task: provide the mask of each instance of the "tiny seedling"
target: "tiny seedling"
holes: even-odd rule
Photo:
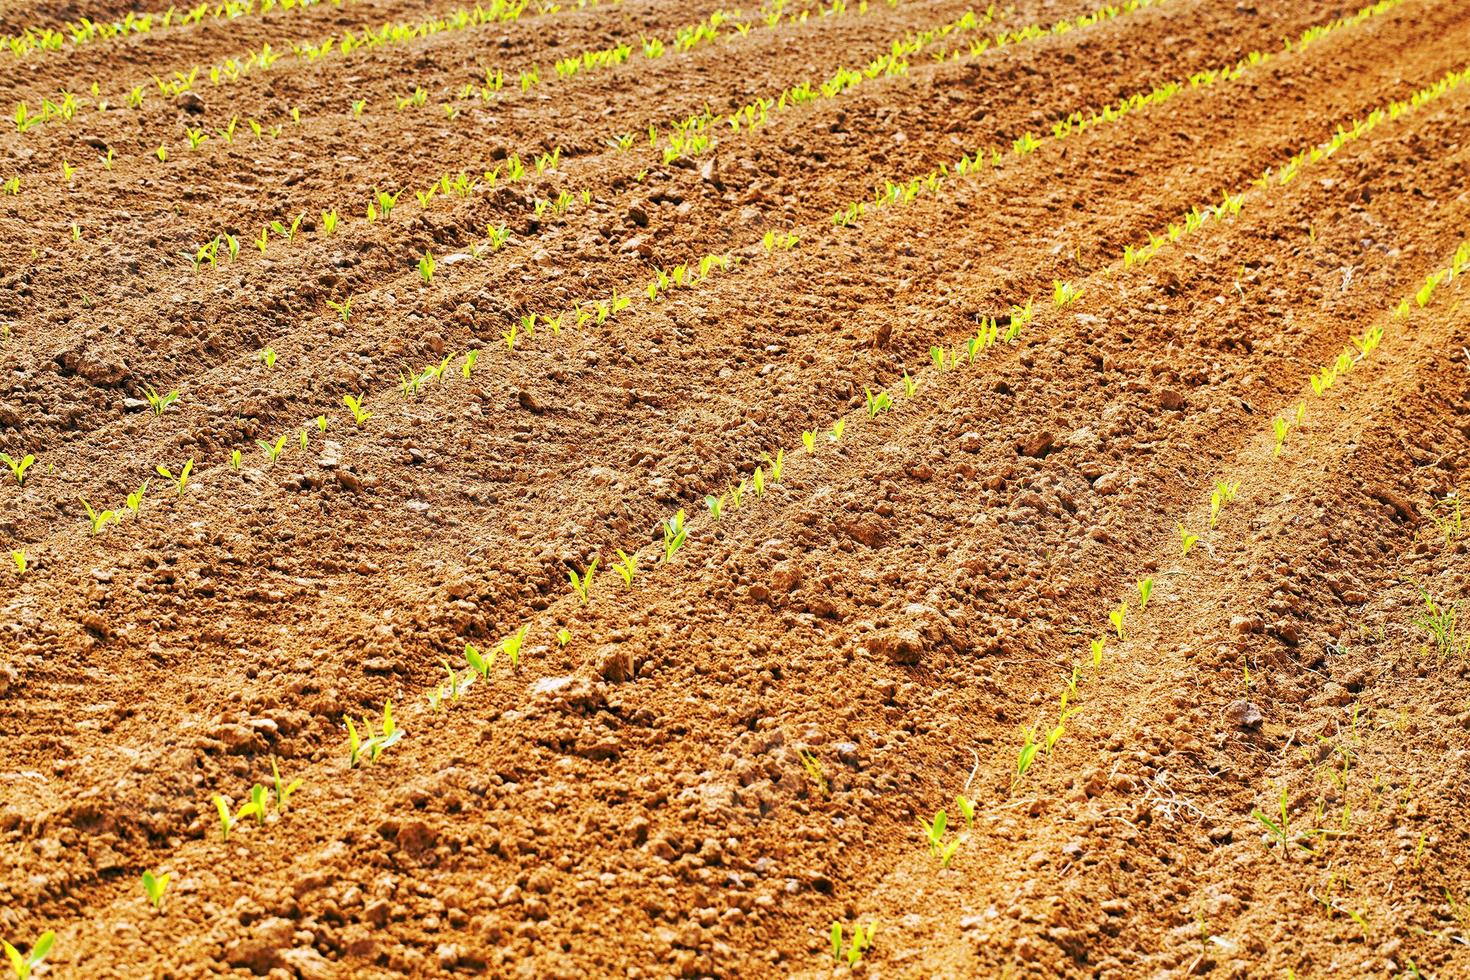
[[[1109,619],[1116,631],[1120,642],[1125,639],[1124,623],[1128,609],[1128,604],[1125,600],[1119,607],[1109,613]]]
[[[636,573],[637,565],[637,555],[629,555],[618,548],[617,553],[620,560],[611,564],[614,569],[624,581],[626,587],[631,587]]]
[[[972,827],[976,806],[976,801],[966,798],[962,793],[956,796],[956,804],[965,819],[967,829]]]
[[[267,347],[260,351],[257,355],[257,359],[263,363],[268,369],[272,369],[276,364],[278,357],[277,353],[271,348]]]
[[[941,847],[947,827],[947,812],[941,808],[935,814],[931,821],[925,821],[921,817],[917,819],[933,855],[939,856],[941,852]]]
[[[245,804],[232,816],[228,805],[222,796],[215,794],[212,798],[219,817],[222,842],[228,842],[230,833],[243,820],[256,814],[259,808],[258,804],[254,801]]]
[[[437,263],[431,252],[426,250],[424,254],[418,262],[417,267],[425,286],[431,285],[435,271],[437,267]]]
[[[472,670],[482,677],[488,677],[489,668],[493,665],[496,655],[493,649],[489,652],[488,656],[481,654],[477,647],[470,643],[466,643],[464,653],[466,659]]]
[[[344,324],[350,322],[351,310],[351,298],[349,296],[339,303],[330,299],[326,300],[327,305],[336,312]]]
[[[12,473],[18,485],[24,485],[26,471],[35,463],[35,457],[30,454],[24,455],[21,459],[17,460],[0,451],[0,462],[4,462]]]
[[[465,353],[465,360],[461,368],[461,373],[464,379],[469,379],[471,375],[480,353],[479,349],[471,349]]]
[[[293,793],[303,785],[303,779],[296,779],[286,784],[280,775],[276,761],[273,756],[271,762],[276,803],[275,808],[278,813],[285,810]]]
[[[891,396],[885,391],[880,391],[875,395],[871,390],[865,389],[867,410],[870,418],[874,418],[881,412],[891,409],[893,404]]]
[[[177,496],[181,497],[185,491],[195,461],[191,458],[184,465],[179,474],[175,476],[169,468],[160,465],[156,467],[156,472],[161,476],[173,482],[176,486]]]
[[[584,573],[580,577],[575,570],[569,570],[568,573],[573,590],[581,599],[585,605],[590,601],[590,589],[599,559],[595,557]]]
[[[820,762],[813,753],[804,749],[800,754],[801,761],[805,770],[820,794],[824,797],[830,795],[830,785]]]
[[[288,436],[283,434],[274,444],[262,440],[256,439],[257,443],[270,460],[274,463],[282,455]]]
[[[1033,763],[1039,746],[1035,739],[1035,728],[1025,730],[1022,746],[1017,755],[1016,773],[1013,779],[1011,788],[1013,792],[1015,787],[1020,782]]]
[[[370,736],[364,740],[360,737],[355,725],[350,716],[344,716],[349,738],[349,768],[356,768],[365,757],[369,763],[375,763],[383,751],[394,744],[402,738],[404,731],[396,727],[392,716],[390,699],[385,704],[380,734]],[[364,717],[363,722],[364,731],[371,732],[373,725]]]
[[[669,562],[686,541],[687,531],[685,524],[685,512],[681,509],[663,524],[663,545],[666,562]]]
[[[1090,643],[1093,667],[1101,666],[1106,641],[1106,636],[1094,638]]]
[[[11,556],[17,569],[17,573],[20,577],[24,575],[28,566],[28,556],[24,549],[11,550]]]
[[[571,634],[566,628],[560,628],[556,635],[557,642],[559,647],[566,647],[571,640]]]
[[[722,515],[723,507],[726,498],[726,494],[722,494],[717,498],[712,495],[705,496],[705,502],[711,516],[714,521],[719,521]]]
[[[239,470],[241,463],[241,451],[237,449],[232,451],[230,458],[230,464],[232,469]]]
[[[1184,528],[1182,524],[1176,525],[1180,535],[1181,543],[1182,557],[1187,557],[1191,549],[1198,540],[1199,536],[1190,532]]]
[[[33,945],[29,954],[22,954],[8,942],[0,941],[17,980],[29,980],[34,970],[41,965],[52,947],[55,937],[54,931],[47,931],[39,937]]]
[[[161,904],[172,876],[168,873],[156,876],[150,871],[145,870],[142,874],[141,879],[145,893],[155,909],[161,909]]]
[[[127,495],[126,502],[127,508],[134,514],[136,519],[139,513],[139,509],[148,489],[149,481],[145,480],[143,484],[136,490]]]
[[[527,625],[501,642],[500,648],[510,659],[513,668],[518,666],[521,651],[529,626]]]
[[[813,431],[803,431],[802,436],[802,443],[807,453],[813,453],[815,448],[816,439],[817,433]]]
[[[78,497],[86,510],[93,536],[98,535],[109,521],[116,521],[116,514],[111,510],[96,511],[85,498]]]
[[[849,968],[855,967],[862,958],[867,949],[871,947],[874,933],[878,923],[871,923],[865,928],[860,925],[853,925],[852,937],[845,956]],[[834,960],[840,963],[844,959],[843,946],[843,927],[840,921],[834,921],[831,928],[831,936]]]
[[[351,413],[356,427],[362,428],[373,414],[363,408],[361,396],[344,395],[343,403]]]
[[[1137,586],[1140,596],[1140,610],[1145,610],[1154,587],[1154,580],[1150,577],[1138,581]]]

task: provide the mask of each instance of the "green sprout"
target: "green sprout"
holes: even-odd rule
[[[808,454],[814,453],[817,433],[813,431],[803,431],[801,437],[803,446]]]
[[[626,587],[631,587],[636,573],[637,565],[637,554],[629,555],[618,548],[617,553],[620,560],[611,564],[614,569],[624,581]]]
[[[354,396],[349,394],[343,396],[343,403],[351,413],[356,427],[362,428],[367,420],[371,418],[372,413],[364,409],[362,403],[362,396]]]
[[[566,628],[562,628],[557,631],[556,637],[559,647],[565,647],[571,640],[571,634]]]
[[[286,784],[282,779],[274,756],[271,762],[276,803],[275,807],[277,812],[284,811],[288,805],[291,795],[302,786],[304,781],[298,778]]]
[[[28,566],[28,558],[25,549],[15,549],[10,552],[13,561],[16,566],[18,576],[24,576]]]
[[[259,809],[259,804],[253,801],[245,804],[232,816],[228,805],[222,796],[215,794],[212,798],[219,817],[222,842],[228,842],[231,831],[243,820],[256,814]]]
[[[174,475],[170,469],[161,465],[156,467],[156,472],[161,476],[173,482],[176,486],[177,496],[181,497],[185,491],[195,461],[191,458],[184,465],[178,476]]]
[[[361,738],[350,716],[344,716],[349,738],[349,768],[356,768],[365,757],[369,763],[375,763],[383,751],[394,744],[402,738],[404,731],[396,727],[391,712],[391,698],[385,704],[380,734],[370,736],[365,740]],[[364,731],[371,732],[373,725],[364,717],[363,722]]]
[[[256,441],[268,458],[273,462],[277,461],[283,452],[288,436],[283,434],[274,444],[258,439]]]
[[[34,970],[41,965],[53,945],[55,937],[54,931],[47,931],[36,940],[29,954],[22,954],[8,942],[0,941],[17,980],[29,980]]]
[[[272,369],[276,364],[278,357],[277,353],[271,347],[267,347],[257,353],[257,359],[265,365],[268,369]]]
[[[329,299],[326,302],[328,306],[336,312],[344,324],[350,322],[351,310],[351,297],[349,296],[339,303]]]
[[[881,412],[891,409],[893,404],[891,396],[885,391],[880,391],[875,395],[871,390],[865,389],[868,414],[870,418],[874,418]]]
[[[874,933],[878,923],[871,923],[865,928],[858,924],[853,925],[852,937],[845,956],[849,968],[854,967],[862,958],[867,949],[871,947]],[[830,932],[832,943],[834,960],[840,963],[843,959],[843,927],[840,921],[834,921]]]
[[[149,481],[145,480],[141,486],[136,490],[128,494],[126,501],[127,508],[135,515],[135,520],[138,515],[140,507],[148,488]]]
[[[1140,610],[1145,610],[1152,593],[1154,585],[1154,580],[1150,577],[1138,581],[1137,586],[1140,596]]]
[[[1090,643],[1093,667],[1101,666],[1107,637],[1103,636],[1092,639]]]
[[[150,871],[145,870],[142,874],[141,879],[145,894],[155,909],[161,909],[161,904],[172,876],[169,872],[156,876]]]
[[[426,250],[422,258],[418,261],[417,268],[425,286],[431,285],[434,274],[437,267],[437,263],[431,253]]]
[[[965,819],[967,828],[973,827],[973,821],[976,808],[976,801],[966,798],[962,793],[956,796],[956,804]]]
[[[830,795],[830,786],[820,761],[811,751],[803,750],[800,755],[803,766],[808,775],[821,795],[826,796]]]
[[[581,598],[583,603],[587,604],[590,600],[590,589],[597,566],[600,557],[595,557],[591,563],[580,577],[575,570],[569,570],[568,573],[573,590]]]
[[[686,541],[687,531],[685,524],[685,512],[681,509],[663,524],[663,545],[665,557],[665,562],[671,561],[674,555]]]
[[[1182,524],[1175,523],[1180,535],[1181,543],[1182,557],[1187,557],[1192,547],[1199,540],[1199,535],[1190,532],[1184,528]]]
[[[85,498],[79,498],[86,510],[93,536],[98,535],[108,522],[117,520],[116,515],[112,510],[96,511]]]
[[[1120,641],[1125,640],[1124,622],[1128,609],[1128,604],[1125,600],[1119,607],[1109,613],[1109,619],[1116,631]]]
[[[521,651],[529,626],[522,626],[520,630],[503,640],[500,646],[501,650],[509,656],[513,668],[518,666]]]
[[[26,471],[35,463],[35,457],[30,454],[24,455],[21,459],[17,460],[5,453],[0,452],[0,459],[11,471],[18,485],[24,485]]]

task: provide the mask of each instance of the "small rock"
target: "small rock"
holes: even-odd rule
[[[1224,711],[1224,719],[1231,724],[1243,729],[1252,730],[1259,728],[1264,720],[1263,714],[1255,703],[1244,699],[1238,699],[1228,704]]]
[[[1163,389],[1158,395],[1160,406],[1166,410],[1175,411],[1181,410],[1184,406],[1184,400],[1182,394],[1173,389]]]
[[[1017,445],[1018,452],[1022,455],[1030,457],[1042,457],[1052,448],[1055,442],[1055,437],[1053,433],[1044,431],[1032,435]]]
[[[599,648],[595,655],[595,661],[599,675],[605,680],[616,683],[632,680],[637,674],[638,664],[631,649],[626,644],[608,644]]]

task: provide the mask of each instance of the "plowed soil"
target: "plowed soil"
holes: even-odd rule
[[[1459,494],[1470,457],[1470,74],[1470,6],[1450,0],[1388,0],[1367,8],[1319,0],[1022,0],[990,7],[896,0],[730,9],[630,0],[531,6],[482,22],[430,0],[223,8],[123,36],[0,51],[0,102],[40,119],[0,134],[0,283],[0,451],[31,466],[0,483],[0,934],[25,956],[48,930],[56,936],[38,976],[85,977],[1468,977],[1470,972],[1470,649],[1456,619],[1470,572]],[[19,2],[0,11],[0,33],[13,36],[152,8]],[[400,735],[353,757],[348,735],[382,736],[385,704]],[[170,875],[157,905],[140,881]]]

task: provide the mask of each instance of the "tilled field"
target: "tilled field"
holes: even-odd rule
[[[1307,0],[1028,0],[975,8],[945,0],[789,1],[736,10],[635,0],[461,8],[427,0],[244,0],[172,11],[17,0],[0,10],[0,367],[0,581],[0,930],[20,973],[61,977],[352,976],[1427,977],[1470,976],[1470,651],[1456,618],[1470,570],[1458,491],[1470,450],[1470,6],[1450,0],[1387,0],[1365,7]]]

